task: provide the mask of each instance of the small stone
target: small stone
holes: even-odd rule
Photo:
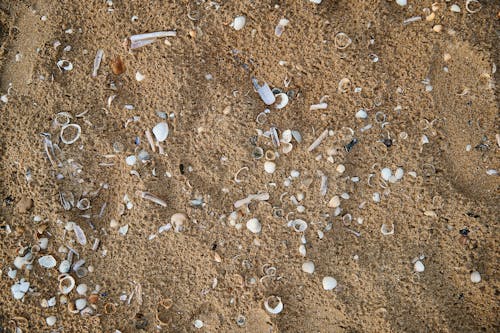
[[[195,327],[195,328],[199,329],[203,327],[204,325],[204,323],[200,320],[198,319],[193,322],[193,323]]]
[[[450,7],[450,11],[457,13],[460,13],[461,12],[461,8],[456,4],[454,4]]]
[[[54,326],[57,321],[57,318],[54,316],[50,316],[46,318],[46,322],[48,326]]]
[[[337,286],[337,282],[335,278],[329,276],[325,276],[327,277],[324,277],[322,282],[324,290],[332,290]]]
[[[310,274],[314,274],[313,273],[315,270],[315,266],[313,262],[311,261],[307,261],[302,264],[302,268],[303,272]]]
[[[339,164],[336,168],[336,171],[341,174],[345,172],[345,166],[343,164]]]
[[[479,283],[481,280],[481,276],[479,272],[478,271],[474,271],[472,272],[470,277],[472,282],[475,283]]]
[[[20,213],[26,213],[32,209],[33,205],[33,200],[30,198],[26,197],[22,197],[18,202],[16,205],[16,210]]]
[[[423,263],[419,260],[415,262],[414,267],[414,271],[417,272],[423,272],[425,269],[425,267]]]
[[[246,224],[247,229],[251,232],[254,233],[260,233],[262,228],[261,224],[258,219],[254,218],[253,218],[249,220],[248,220]]]

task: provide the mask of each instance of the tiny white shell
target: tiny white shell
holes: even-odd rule
[[[86,299],[82,298],[75,300],[75,305],[76,309],[80,311],[81,310],[82,310],[86,307],[87,303]]]
[[[85,245],[87,244],[87,240],[85,234],[81,228],[75,223],[73,227],[73,230],[77,239],[78,243],[81,245]]]
[[[299,252],[304,258],[306,255],[306,248],[304,244],[301,244],[299,247]]]
[[[404,172],[403,168],[397,168],[394,175],[397,180],[399,180],[403,178]]]
[[[475,283],[479,283],[481,280],[481,276],[479,272],[477,271],[473,271],[470,276],[472,282]]]
[[[123,236],[125,236],[127,234],[129,227],[129,225],[127,224],[119,228],[119,233]]]
[[[70,261],[66,260],[61,261],[61,262],[59,266],[59,272],[62,273],[68,273],[70,271],[71,265]]]
[[[296,232],[303,232],[307,229],[308,225],[307,224],[304,220],[298,219],[289,222],[289,224]]]
[[[252,218],[246,222],[246,226],[249,231],[253,233],[260,233],[262,229],[261,223],[260,223],[258,219],[254,218]]]
[[[73,65],[70,61],[66,60],[59,60],[57,63],[58,68],[65,71],[71,71],[73,69]]]
[[[40,237],[39,242],[40,249],[44,250],[47,249],[48,245],[48,240],[49,242],[48,238],[41,238]]]
[[[88,289],[87,285],[85,284],[81,284],[76,287],[76,292],[80,295],[85,295],[87,293]]]
[[[41,256],[38,260],[38,263],[43,267],[48,269],[51,268],[55,267],[57,263],[56,259],[51,255],[47,255],[42,257]]]
[[[193,324],[195,328],[199,329],[203,327],[204,325],[203,321],[202,321],[198,319],[194,321]],[[237,30],[239,30],[238,28]]]
[[[266,161],[264,164],[264,168],[265,172],[269,173],[270,174],[274,173],[276,169],[276,165],[275,163],[270,161]]]
[[[381,171],[381,176],[385,181],[389,181],[390,178],[392,174],[392,171],[388,168],[383,168]]]
[[[288,129],[284,131],[283,130],[281,141],[285,143],[290,143],[292,139],[292,131]]]
[[[278,314],[282,311],[284,307],[280,297],[276,296],[271,296],[267,298],[264,303],[264,306],[267,311],[272,314]],[[274,303],[278,302],[277,303],[276,306],[273,307],[268,304],[272,301]]]
[[[59,289],[61,293],[65,295],[70,293],[73,289],[75,286],[75,281],[73,277],[71,275],[67,274],[62,274],[59,278]]]
[[[259,87],[258,87],[257,91],[259,95],[263,101],[266,105],[272,105],[276,100],[276,99],[270,88],[267,83],[263,83],[265,84]]]
[[[66,144],[72,144],[77,141],[80,137],[81,133],[81,128],[79,125],[75,124],[66,124],[61,127],[60,136],[61,141]],[[76,133],[74,137],[68,140],[64,137],[64,133],[67,128],[74,128],[76,129]]]
[[[136,80],[140,82],[144,80],[145,79],[145,75],[141,74],[138,70],[135,75]]]
[[[365,110],[361,109],[360,110],[356,112],[355,117],[359,119],[366,119],[368,116],[367,112]]]
[[[168,136],[169,132],[169,128],[167,123],[165,122],[161,122],[154,126],[152,131],[155,137],[158,142],[162,142],[165,141]]]
[[[321,4],[322,0],[310,0],[311,3],[317,4]]]
[[[137,159],[135,155],[132,155],[128,156],[125,160],[127,165],[132,166],[136,164],[137,160]]]
[[[329,276],[325,276],[322,281],[322,283],[324,290],[332,290],[337,287],[337,282],[335,278]]]
[[[406,6],[407,4],[407,0],[396,0],[396,3],[401,6]]]
[[[375,203],[381,202],[380,201],[381,199],[380,194],[379,192],[375,192],[374,194],[373,192],[372,198]]]
[[[315,266],[313,262],[311,261],[307,261],[302,264],[302,270],[306,273],[313,274],[313,273],[315,270]]]
[[[382,223],[381,230],[380,228],[382,234],[385,236],[386,235],[393,235],[394,233],[394,224],[392,224],[392,226],[391,230],[389,230],[387,225],[384,223],[383,225]]]
[[[461,11],[460,5],[459,7],[457,4],[454,4],[450,6],[450,11],[457,13],[460,13]]]
[[[282,18],[278,23],[278,24],[275,28],[275,35],[278,37],[280,37],[284,31],[284,27],[288,25],[289,21],[288,19]]]
[[[339,207],[340,205],[340,200],[339,196],[333,196],[330,200],[328,204],[328,207],[333,208]]]
[[[48,326],[53,326],[57,322],[57,318],[54,316],[50,316],[46,318],[46,322]]]
[[[423,272],[425,269],[425,267],[423,263],[419,260],[414,263],[414,271],[417,272]]]
[[[282,142],[281,147],[281,149],[282,153],[286,154],[290,153],[293,149],[293,145],[290,143]]]
[[[276,104],[276,109],[281,109],[285,107],[288,104],[289,100],[288,95],[284,93],[280,93],[275,96],[280,98],[280,102]]]
[[[245,25],[246,21],[246,17],[244,16],[236,16],[233,21],[230,25],[232,27],[236,30],[238,31],[242,29]]]

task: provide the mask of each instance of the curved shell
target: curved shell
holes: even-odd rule
[[[293,148],[293,144],[284,142],[282,142],[281,147],[281,149],[282,153],[287,154],[291,152]]]
[[[299,219],[295,219],[289,223],[292,228],[297,232],[304,232],[307,228],[308,227],[307,223],[303,220]]]
[[[267,311],[272,314],[278,314],[282,311],[284,307],[280,297],[276,296],[269,296],[264,302],[264,306]],[[274,307],[269,304],[270,302],[277,303]]]
[[[73,277],[71,275],[67,274],[63,274],[59,275],[59,290],[62,294],[66,295],[70,293],[73,289],[75,286],[75,281]]]

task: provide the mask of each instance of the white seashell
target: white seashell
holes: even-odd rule
[[[406,6],[407,4],[407,0],[396,0],[396,3],[401,6]]]
[[[244,16],[236,16],[233,21],[230,25],[233,28],[238,31],[242,29],[245,25],[246,21],[246,17]]]
[[[294,139],[299,143],[301,143],[302,139],[302,137],[300,133],[301,132],[295,131],[297,130],[292,130],[291,132]]]
[[[258,219],[254,218],[252,218],[246,222],[246,225],[247,229],[253,233],[260,233],[262,229],[262,228],[261,224]]]
[[[264,306],[267,311],[272,314],[278,314],[282,311],[284,307],[280,297],[276,296],[271,296],[267,298],[264,303]],[[277,305],[273,306],[268,303],[277,303],[275,304]]]
[[[280,37],[284,31],[285,26],[287,26],[290,20],[283,18],[278,22],[278,24],[275,28],[275,35],[278,37]]]
[[[128,156],[125,160],[127,165],[132,166],[136,164],[137,160],[137,159],[135,155],[132,155]]]
[[[71,71],[73,68],[73,64],[67,60],[59,60],[57,63],[58,68],[65,71]]]
[[[360,110],[356,112],[355,117],[359,119],[366,119],[368,116],[367,112],[365,110],[361,109]]]
[[[423,272],[425,269],[425,267],[423,263],[419,260],[417,260],[414,264],[414,271],[417,272]]]
[[[256,83],[258,81],[254,81],[254,85],[256,88],[259,95],[263,101],[266,105],[272,105],[276,100],[276,99],[270,88],[267,83],[264,83],[264,85],[260,86]]]
[[[39,242],[40,249],[44,250],[47,249],[48,245],[48,240],[49,242],[48,238],[41,238],[40,237]]]
[[[90,205],[90,200],[87,198],[83,198],[77,202],[76,207],[80,210],[86,210],[92,207]]]
[[[293,149],[293,145],[290,143],[282,142],[281,147],[281,149],[282,153],[286,154],[290,153]]]
[[[390,178],[392,174],[392,171],[388,168],[383,168],[381,171],[381,176],[385,181],[389,181]]]
[[[470,276],[472,282],[475,283],[479,283],[481,280],[481,276],[479,272],[477,271],[473,271]]]
[[[46,318],[46,322],[48,326],[54,326],[57,321],[57,318],[54,316],[50,316]]]
[[[120,235],[125,236],[127,234],[129,227],[129,225],[127,224],[119,228],[119,231]]]
[[[178,232],[182,231],[184,225],[187,220],[187,216],[183,213],[176,213],[172,215],[170,220],[172,225],[174,226],[176,232]]]
[[[47,305],[48,307],[52,307],[56,305],[56,297],[53,297],[48,300],[47,301]]]
[[[59,276],[59,291],[64,295],[68,294],[72,291],[75,286],[75,281],[73,277],[71,275],[67,274],[63,274]]]
[[[497,175],[498,173],[498,171],[494,169],[488,169],[486,172],[486,174],[491,176],[492,175]]]
[[[59,272],[62,273],[68,273],[70,271],[71,265],[70,261],[66,260],[61,261],[61,262],[59,266]]]
[[[398,180],[402,179],[404,174],[404,170],[401,168],[397,168],[394,175],[396,179],[397,180]]]
[[[32,256],[31,252],[28,252],[27,254],[22,257],[19,256],[15,258],[13,263],[14,265],[17,269],[21,269],[25,266],[32,263]]]
[[[145,78],[145,76],[138,71],[137,71],[135,75],[136,80],[140,82],[144,80]]]
[[[88,290],[88,288],[86,284],[81,284],[77,286],[76,291],[79,295],[86,295],[86,294]]]
[[[61,127],[60,136],[61,141],[66,144],[72,144],[77,141],[80,137],[81,133],[81,128],[79,125],[75,124],[66,124]],[[64,133],[67,128],[74,128],[76,129],[76,133],[74,137],[70,139],[69,140],[64,137]]]
[[[339,207],[340,205],[340,200],[339,196],[335,196],[331,198],[328,204],[328,207],[333,208]]]
[[[324,290],[332,290],[337,286],[337,282],[335,278],[328,276],[327,276],[323,278],[322,283]]]
[[[372,198],[375,203],[379,203],[381,200],[380,194],[379,192],[375,192],[374,194],[373,192]]]
[[[155,137],[158,142],[162,142],[165,141],[168,136],[169,132],[169,128],[167,123],[165,122],[161,122],[154,126],[152,131]]]
[[[321,4],[322,0],[310,0],[311,3],[317,4]]]
[[[299,252],[304,258],[306,255],[306,248],[304,244],[301,244],[299,247]]]
[[[307,261],[302,264],[302,270],[306,273],[313,274],[313,273],[315,270],[315,266],[313,262],[311,261]]]
[[[87,240],[85,234],[81,228],[75,223],[73,227],[73,230],[77,239],[77,242],[81,245],[85,245],[87,244]]]
[[[11,286],[11,291],[13,295],[14,298],[18,300],[23,298],[26,292],[28,292],[30,284],[31,283],[27,282],[23,279],[20,280],[20,281]]]
[[[297,219],[290,222],[289,221],[289,226],[290,226],[297,232],[303,232],[307,229],[308,225],[307,224],[304,220],[298,219]]]
[[[82,310],[86,307],[87,303],[86,299],[82,298],[75,300],[75,306],[78,311]]]
[[[281,141],[282,142],[286,143],[290,143],[292,139],[292,131],[288,129],[284,131],[283,130]]]
[[[270,161],[266,161],[264,164],[264,168],[265,172],[270,173],[268,174],[272,174],[274,173],[276,169],[276,165],[275,163]]]
[[[17,275],[17,270],[12,270],[9,266],[9,271],[7,272],[7,276],[12,279],[16,279],[15,278]]]
[[[288,103],[289,102],[289,98],[287,94],[283,93],[279,93],[279,94],[275,95],[280,98],[280,102],[276,104],[276,109],[281,109],[285,107]]]
[[[48,269],[51,268],[55,267],[57,263],[56,259],[51,255],[47,255],[42,257],[41,256],[38,260],[38,263],[43,267]]]
[[[461,12],[461,8],[456,4],[454,4],[450,6],[450,11],[457,13],[460,13]]]
[[[315,104],[311,105],[309,109],[310,111],[321,110],[325,109],[329,106],[328,105],[327,103],[318,103],[320,104]]]
[[[195,328],[199,329],[203,327],[204,325],[203,321],[202,321],[198,319],[194,321],[193,324]]]
[[[393,235],[394,233],[394,224],[392,224],[392,226],[391,230],[389,230],[387,225],[386,224],[382,224],[381,229],[380,229],[382,234],[385,235]]]

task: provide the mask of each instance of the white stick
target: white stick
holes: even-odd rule
[[[316,147],[318,147],[323,140],[328,136],[328,131],[326,128],[315,141],[309,146],[308,150],[309,152],[313,151]]]
[[[130,36],[130,40],[132,43],[136,41],[149,39],[153,39],[165,37],[175,37],[176,35],[176,31],[159,31],[157,32],[147,33],[134,35]]]
[[[104,52],[102,49],[98,49],[96,55],[94,62],[92,74],[92,77],[96,77],[104,54]]]

